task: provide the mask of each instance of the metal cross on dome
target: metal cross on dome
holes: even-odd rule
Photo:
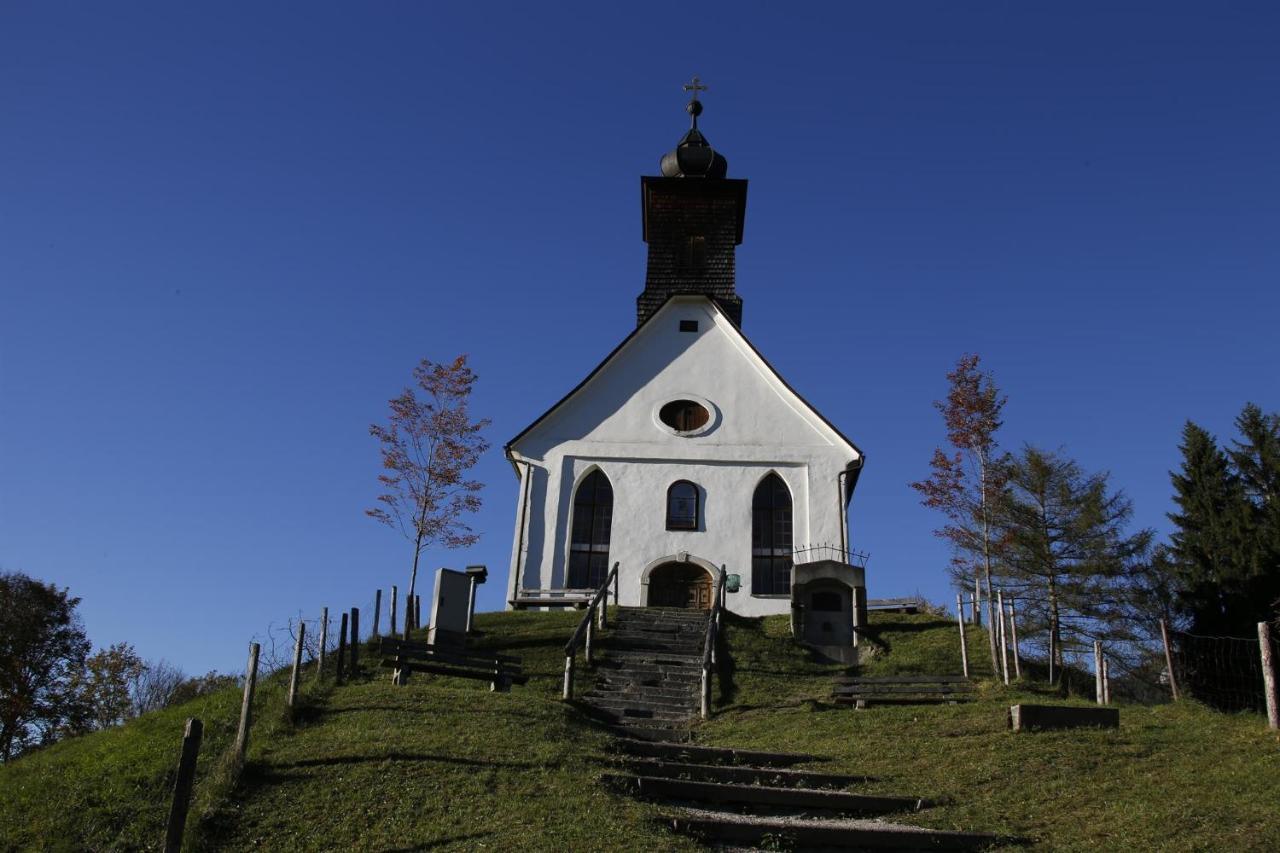
[[[694,75],[689,83],[683,84],[683,90],[687,92],[692,92],[692,101],[697,101],[699,92],[708,91],[708,87],[701,83],[699,76]]]

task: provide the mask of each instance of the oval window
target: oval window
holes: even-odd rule
[[[698,403],[690,400],[677,400],[666,404],[659,410],[659,419],[670,428],[679,432],[686,432],[699,429],[707,424],[710,419],[710,414],[707,409]]]

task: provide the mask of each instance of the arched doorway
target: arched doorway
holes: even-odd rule
[[[712,575],[704,568],[694,563],[669,562],[654,568],[648,577],[648,607],[673,607],[697,609],[710,609],[712,601]]]

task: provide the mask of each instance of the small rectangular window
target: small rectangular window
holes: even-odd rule
[[[679,332],[697,332],[699,328],[698,320],[681,320],[679,323]]]

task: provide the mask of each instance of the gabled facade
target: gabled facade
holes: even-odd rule
[[[662,178],[644,178],[645,236],[650,248],[645,290],[637,301],[638,326],[584,381],[505,446],[520,479],[508,596],[513,606],[537,606],[597,588],[612,564],[619,564],[618,596],[622,605],[706,606],[712,577],[722,565],[741,585],[727,595],[727,607],[746,616],[788,612],[793,552],[818,543],[849,549],[847,508],[863,462],[862,452],[804,400],[776,372],[740,331],[742,304],[734,285],[734,248],[741,242],[747,183],[724,178],[727,165],[696,129],[700,103],[689,104],[694,126],[664,162]]]

